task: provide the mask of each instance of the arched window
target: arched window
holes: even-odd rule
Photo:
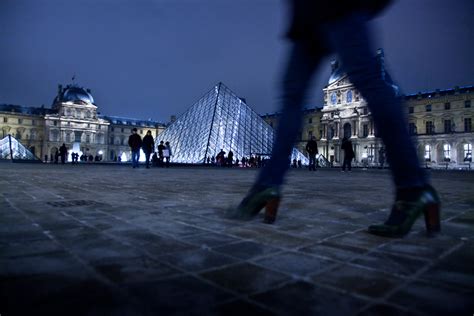
[[[352,101],[352,91],[350,90],[348,91],[347,91],[346,95],[346,99],[347,103],[351,103]]]
[[[472,162],[472,144],[468,143],[467,143],[463,145],[463,160],[466,162]]]
[[[431,146],[429,145],[425,145],[424,152],[424,157],[425,161],[431,161]]]
[[[450,161],[451,159],[451,145],[449,144],[444,144],[443,147],[443,156],[445,161]]]

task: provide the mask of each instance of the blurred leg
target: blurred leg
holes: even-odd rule
[[[311,79],[324,53],[311,50],[304,44],[297,42],[293,44],[287,64],[282,84],[283,93],[281,102],[282,108],[271,158],[262,169],[258,177],[254,187],[267,186],[281,186],[284,176],[289,167],[290,160],[290,156],[296,136],[300,129],[302,118],[302,105]]]
[[[421,187],[426,184],[426,178],[424,172],[420,167],[414,146],[409,136],[405,117],[403,112],[401,100],[396,94],[392,86],[385,81],[379,65],[373,55],[367,23],[363,16],[355,15],[337,23],[330,31],[330,38],[332,46],[339,56],[343,68],[352,82],[366,100],[371,111],[375,125],[386,147],[387,158],[390,164],[395,185],[399,188]]]

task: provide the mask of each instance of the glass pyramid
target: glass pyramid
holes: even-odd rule
[[[14,137],[8,134],[7,136],[0,140],[0,159],[15,160],[22,160],[41,161],[34,155]]]
[[[274,129],[268,124],[240,98],[222,83],[218,83],[170,125],[157,138],[157,144],[161,141],[169,141],[172,151],[172,161],[179,163],[203,163],[207,157],[215,157],[222,149],[227,153],[231,150],[234,155],[234,159],[259,155],[268,158],[271,154],[274,137]],[[303,164],[307,164],[308,160],[302,153],[294,148],[291,159],[301,160]]]

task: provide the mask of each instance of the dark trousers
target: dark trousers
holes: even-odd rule
[[[139,166],[139,159],[140,153],[140,149],[136,149],[132,150],[132,167],[135,168]]]
[[[313,38],[316,47],[319,42],[325,42],[332,51],[336,53],[344,71],[355,86],[366,100],[381,138],[385,144],[387,159],[391,167],[393,180],[397,187],[412,187],[423,186],[426,182],[425,173],[419,165],[416,151],[408,133],[407,125],[401,104],[401,100],[396,94],[393,87],[386,81],[375,58],[365,14],[357,13],[322,27],[317,33],[322,34],[324,38]],[[271,159],[259,173],[255,186],[280,186],[289,167],[288,161],[296,136],[300,129],[302,118],[302,105],[312,77],[327,51],[327,47],[323,48],[311,47],[305,42],[293,42],[283,79],[282,89],[283,93],[281,117],[272,151]]]
[[[145,152],[144,150],[145,157],[146,167],[149,168],[150,160],[150,158],[151,152]]]
[[[309,154],[309,168],[310,172],[311,170],[316,171],[316,154]]]
[[[351,171],[351,163],[353,158],[351,157],[344,157],[343,163],[342,165],[342,169],[344,172],[347,166],[348,171]]]

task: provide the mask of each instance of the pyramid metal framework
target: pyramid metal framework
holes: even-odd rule
[[[0,140],[0,160],[11,160],[13,161],[18,160],[41,161],[15,138],[11,135],[7,135],[7,136]]]
[[[179,163],[203,163],[207,157],[215,157],[222,149],[227,153],[231,150],[234,155],[234,159],[248,158],[252,155],[259,155],[269,157],[271,153],[275,133],[272,127],[268,124],[240,98],[222,83],[218,83],[170,125],[156,138],[157,145],[160,141],[169,142],[172,150],[172,161]],[[291,159],[301,160],[303,164],[307,164],[308,160],[302,153],[294,148]]]

